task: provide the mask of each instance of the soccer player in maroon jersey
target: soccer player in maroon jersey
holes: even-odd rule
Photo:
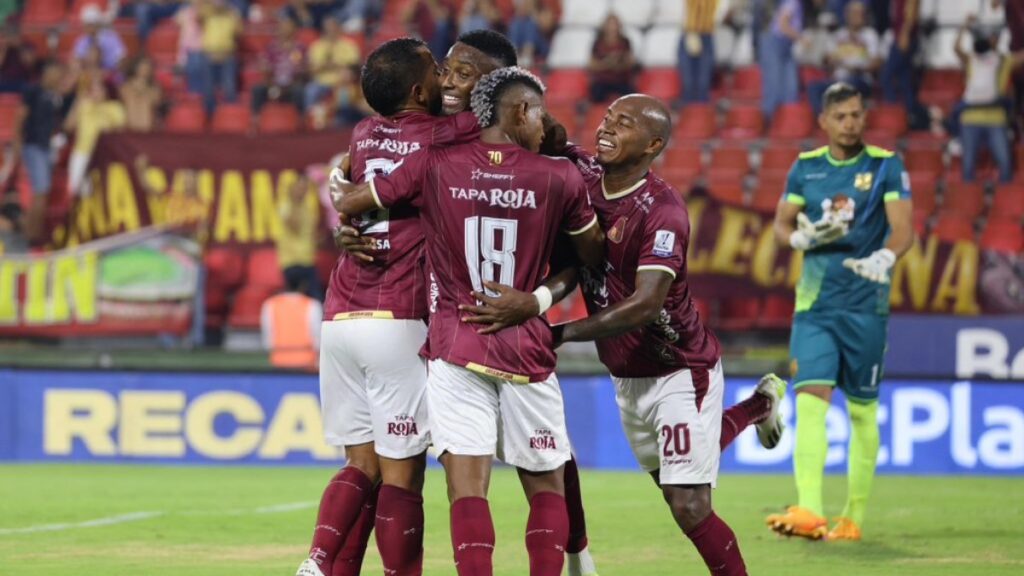
[[[321,353],[321,400],[327,441],[345,446],[348,463],[325,488],[309,556],[297,573],[302,576],[334,576],[359,573],[368,534],[375,526],[379,551],[388,574],[421,574],[423,526],[422,490],[426,450],[430,442],[426,399],[426,362],[418,356],[426,336],[427,301],[422,232],[418,210],[408,205],[364,214],[351,222],[375,246],[375,258],[369,263],[343,253],[332,272],[325,307]],[[381,115],[361,121],[354,129],[350,154],[352,171],[358,183],[386,174],[433,146],[467,142],[478,135],[476,117],[470,113],[438,118],[441,103],[437,66],[423,41],[405,38],[384,43],[368,57],[361,79],[368,103]]]
[[[451,532],[456,565],[460,576],[492,575],[494,530],[486,497],[494,455],[517,468],[531,508],[526,534],[531,576],[560,576],[568,537],[568,516],[564,496],[563,465],[570,458],[561,393],[554,375],[555,362],[550,328],[541,317],[492,335],[482,335],[460,320],[459,304],[473,303],[472,293],[483,289],[483,282],[498,280],[524,291],[539,287],[559,231],[569,235],[579,261],[594,266],[603,260],[603,238],[587,197],[586,185],[572,163],[536,154],[544,135],[543,85],[525,69],[502,68],[482,78],[472,93],[472,107],[483,129],[479,141],[410,157],[398,170],[357,187],[347,184],[335,204],[341,214],[349,216],[410,203],[419,208],[423,219],[431,286],[431,320],[428,334],[430,365],[427,396],[431,415],[431,432],[445,468],[451,505]]]
[[[720,453],[748,424],[757,423],[759,440],[767,447],[776,446],[782,430],[778,407],[785,383],[771,374],[761,380],[756,394],[722,414],[723,381],[718,340],[703,326],[690,297],[685,258],[689,237],[689,218],[681,195],[650,171],[651,164],[665,147],[671,130],[670,115],[661,102],[644,95],[628,95],[613,103],[597,133],[596,158],[575,147],[566,150],[588,182],[591,200],[607,236],[607,260],[602,266],[581,269],[580,277],[590,317],[554,328],[558,342],[596,340],[600,358],[612,374],[623,425],[639,463],[658,483],[677,523],[698,550],[713,574],[730,576],[747,574],[734,533],[711,509],[711,489],[716,480]],[[492,294],[476,293],[483,305],[464,305],[468,322],[512,324],[534,312],[529,296],[503,286],[486,284]],[[555,301],[566,293],[553,294]]]

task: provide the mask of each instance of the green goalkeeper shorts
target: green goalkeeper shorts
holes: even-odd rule
[[[794,389],[809,385],[823,385],[838,386],[851,401],[868,402],[877,401],[886,348],[888,316],[836,310],[797,313],[794,319],[790,341],[791,375]]]

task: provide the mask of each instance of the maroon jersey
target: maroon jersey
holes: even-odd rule
[[[395,207],[407,202],[420,209],[426,237],[426,249],[430,272],[430,324],[428,342],[429,356],[479,372],[522,383],[544,381],[556,367],[551,332],[544,318],[536,318],[493,335],[478,335],[479,326],[462,322],[459,304],[474,304],[470,291],[482,289],[482,281],[489,280],[532,292],[542,280],[557,234],[562,231],[577,235],[597,223],[587,195],[586,184],[572,162],[538,155],[511,144],[488,144],[478,141],[461,146],[439,149],[408,158],[403,165],[388,176],[378,177],[370,183],[379,207]]]
[[[375,242],[374,262],[366,263],[343,251],[332,272],[325,304],[325,320],[361,317],[407,319],[418,319],[427,317],[427,302],[423,246],[423,233],[417,208],[407,204],[391,210],[378,210],[354,219],[352,223],[364,236]],[[431,146],[442,146],[474,140],[479,133],[475,116],[468,112],[448,117],[436,117],[420,112],[410,112],[387,118],[378,116],[361,120],[354,129],[350,146],[351,174],[353,181],[361,183],[390,172],[411,157],[423,154]]]
[[[681,195],[651,172],[632,189],[606,196],[602,181],[603,169],[594,158],[577,147],[572,147],[570,154],[588,184],[590,199],[606,236],[606,262],[604,271],[583,269],[581,283],[589,314],[593,314],[632,295],[636,287],[636,276],[640,270],[659,270],[674,277],[658,321],[616,337],[596,341],[600,359],[614,376],[626,378],[655,377],[690,368],[713,368],[719,360],[720,348],[717,338],[704,326],[692,301],[686,275],[686,256],[690,229],[687,209]]]

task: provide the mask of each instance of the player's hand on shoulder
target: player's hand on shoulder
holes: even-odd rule
[[[843,261],[843,266],[849,269],[855,274],[870,281],[882,284],[890,284],[890,277],[889,273],[896,261],[896,256],[892,251],[886,248],[881,248],[864,258],[856,259],[848,258]]]
[[[522,292],[508,286],[485,280],[484,285],[485,289],[497,296],[492,296],[486,293],[474,291],[472,295],[477,301],[477,305],[459,305],[460,311],[469,315],[461,317],[463,322],[482,325],[477,333],[484,334],[493,334],[505,328],[521,324],[537,316],[540,312],[540,307],[537,299],[532,293]]]
[[[368,253],[374,251],[374,242],[372,238],[366,238],[362,237],[357,229],[351,226],[339,225],[333,229],[333,234],[335,245],[340,249],[350,254],[357,259],[366,262],[373,262],[374,258]]]

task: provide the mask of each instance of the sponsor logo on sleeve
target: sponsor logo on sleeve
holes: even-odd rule
[[[675,243],[675,233],[667,230],[657,230],[653,250],[653,254],[660,257],[670,257],[672,256]]]

